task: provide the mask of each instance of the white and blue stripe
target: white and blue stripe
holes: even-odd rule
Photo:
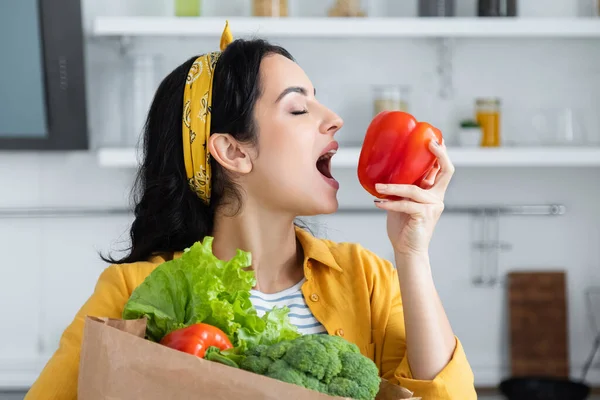
[[[263,316],[268,311],[275,307],[280,308],[287,306],[290,310],[289,317],[292,324],[298,327],[299,332],[302,334],[327,333],[325,327],[314,317],[305,300],[301,291],[301,287],[305,281],[305,278],[295,285],[278,293],[266,294],[252,289],[250,299],[259,316]]]

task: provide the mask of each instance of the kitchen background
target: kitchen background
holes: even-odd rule
[[[439,9],[420,10],[418,0],[373,0],[360,3],[361,20],[350,25],[325,19],[329,13],[356,13],[345,1],[288,0],[283,18],[248,18],[252,13],[252,0],[201,0],[201,19],[182,22],[173,20],[173,0],[82,0],[86,40],[86,73],[91,151],[54,152],[0,152],[0,244],[3,258],[0,291],[4,329],[0,329],[0,390],[27,389],[57,345],[61,333],[90,293],[100,272],[106,267],[97,254],[126,247],[130,216],[119,212],[94,215],[56,216],[36,215],[40,209],[74,209],[119,210],[127,208],[136,159],[134,148],[146,105],[159,79],[189,56],[215,50],[226,17],[235,37],[264,36],[288,49],[313,81],[321,101],[344,117],[345,125],[337,137],[343,148],[335,158],[334,175],[341,181],[339,214],[309,219],[317,233],[338,240],[357,241],[386,258],[393,256],[385,233],[385,215],[374,211],[371,199],[356,180],[356,163],[360,142],[378,104],[404,107],[418,118],[436,124],[444,134],[457,169],[446,199],[447,209],[439,223],[432,244],[431,257],[436,284],[454,328],[464,345],[480,388],[496,387],[510,372],[506,274],[511,270],[567,271],[568,346],[571,378],[579,379],[597,333],[592,316],[600,321],[600,295],[588,306],[585,293],[600,285],[600,31],[595,0],[519,0],[516,18],[506,17],[499,23],[478,17],[477,0],[456,0],[450,18],[426,18],[418,12],[438,13]],[[479,112],[500,110],[500,147],[480,149],[481,134],[470,120]],[[586,382],[600,387],[600,355],[587,374]],[[487,144],[494,144],[496,136],[480,119]],[[501,99],[499,104],[475,104],[478,98]],[[483,233],[484,214],[488,230]]]

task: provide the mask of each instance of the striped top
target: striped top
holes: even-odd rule
[[[266,312],[276,307],[280,308],[287,306],[290,310],[289,317],[292,324],[296,326],[301,334],[327,333],[325,327],[314,317],[305,300],[301,291],[301,288],[305,281],[305,278],[293,286],[280,292],[271,294],[265,294],[252,289],[250,299],[259,316],[263,316]]]

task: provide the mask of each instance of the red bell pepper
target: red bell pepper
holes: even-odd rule
[[[442,141],[442,134],[440,130],[425,122],[419,122],[410,114],[398,111],[383,111],[376,115],[369,126],[361,149],[358,166],[358,178],[364,189],[377,198],[384,198],[391,199],[395,197],[379,194],[375,188],[376,183],[393,184],[409,184],[420,185],[435,164],[436,157],[428,147],[431,140]]]
[[[173,331],[166,335],[159,343],[171,348],[203,358],[208,347],[216,347],[222,351],[233,348],[232,344],[226,334],[218,328],[204,323],[199,323]]]

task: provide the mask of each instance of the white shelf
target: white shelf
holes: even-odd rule
[[[600,167],[600,147],[589,148],[561,147],[533,147],[531,148],[449,148],[449,153],[453,163],[457,167]],[[138,166],[138,154],[135,148],[104,148],[97,152],[99,166],[109,168],[134,168]],[[332,168],[356,168],[360,152],[360,147],[342,147],[332,159]]]
[[[477,148],[473,149],[457,148],[452,148],[448,150],[452,161],[456,166],[465,167],[586,167],[595,167],[600,166],[600,147],[589,148],[581,147],[551,147],[509,148]]]
[[[258,35],[272,37],[337,37],[341,38],[356,37],[518,37],[542,37],[565,38],[600,37],[600,19],[595,18],[403,18],[278,18],[234,17],[228,19],[234,36]],[[220,37],[227,17],[99,17],[94,20],[91,34],[95,36],[193,36]]]

